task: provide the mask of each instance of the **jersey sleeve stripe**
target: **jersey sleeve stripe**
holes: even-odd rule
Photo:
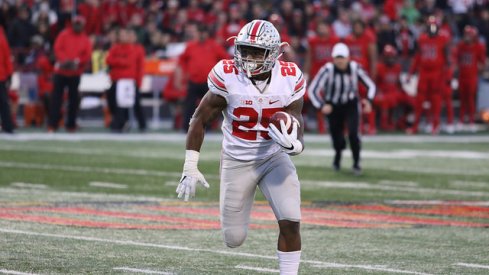
[[[220,80],[218,78],[214,72],[213,70],[209,75],[209,79],[213,82],[215,86],[224,90],[226,90],[225,84]]]
[[[214,87],[218,90],[223,92],[228,93],[226,89],[222,88],[217,85],[216,84],[210,77],[209,75],[208,79]]]
[[[214,67],[212,70],[212,73],[220,80],[224,83],[224,80],[216,71]]]
[[[305,78],[302,78],[299,83],[295,86],[294,91],[295,92],[299,91],[302,87],[303,88],[305,82]]]

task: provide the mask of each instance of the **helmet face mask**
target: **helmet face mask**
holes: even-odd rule
[[[252,75],[260,71],[261,67],[262,69],[268,57],[270,54],[270,50],[264,49],[257,47],[241,45],[236,46],[236,51],[235,55],[238,56],[241,61],[241,65],[243,70],[247,72],[250,71]]]
[[[279,34],[275,27],[270,22],[262,20],[253,20],[253,21],[245,25],[240,31],[237,37],[235,37],[235,51],[234,58],[236,67],[241,71],[247,74],[248,77],[265,73],[271,71],[276,61],[281,56],[280,49],[282,45]]]

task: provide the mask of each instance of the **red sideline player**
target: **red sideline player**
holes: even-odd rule
[[[376,82],[378,89],[378,93],[373,101],[375,108],[379,109],[381,117],[380,125],[383,130],[393,130],[395,126],[390,119],[392,110],[401,105],[413,106],[413,99],[403,91],[400,81],[401,67],[397,59],[398,55],[396,49],[391,45],[386,45],[383,50],[383,60],[377,64],[377,75]]]
[[[418,72],[419,76],[418,88],[415,103],[415,121],[413,127],[406,131],[412,134],[417,133],[420,120],[423,110],[423,104],[427,99],[430,103],[432,122],[432,134],[438,134],[439,130],[441,107],[443,88],[444,71],[439,68],[446,68],[448,64],[448,41],[446,36],[442,36],[438,34],[439,28],[434,17],[430,17],[428,21],[426,33],[423,33],[418,40],[418,48],[412,65],[409,72],[411,74]]]
[[[456,47],[455,61],[458,69],[459,92],[460,104],[460,123],[465,123],[465,117],[467,114],[472,130],[474,127],[473,122],[474,124],[475,105],[479,71],[485,66],[485,46],[482,42],[478,41],[478,36],[477,29],[471,26],[466,26],[464,30],[464,36],[462,41],[460,41]]]

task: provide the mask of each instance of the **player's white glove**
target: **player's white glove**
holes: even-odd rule
[[[283,151],[290,155],[296,155],[301,153],[303,149],[302,143],[298,140],[297,136],[299,124],[297,120],[294,119],[292,126],[292,130],[290,134],[287,133],[287,129],[284,121],[282,120],[280,121],[281,131],[273,124],[269,124],[269,129],[268,135],[277,143],[282,147]]]
[[[177,185],[176,193],[178,193],[178,198],[184,197],[184,201],[188,201],[190,197],[195,197],[196,184],[199,183],[203,185],[204,187],[209,188],[209,185],[205,179],[202,173],[199,171],[197,166],[199,158],[200,153],[196,151],[192,150],[186,150],[186,154],[185,161],[183,169],[182,177],[178,186]]]

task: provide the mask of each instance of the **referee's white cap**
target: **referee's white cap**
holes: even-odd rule
[[[343,43],[337,43],[333,48],[332,52],[332,56],[333,58],[340,57],[348,58],[349,56],[349,49],[347,45]]]

